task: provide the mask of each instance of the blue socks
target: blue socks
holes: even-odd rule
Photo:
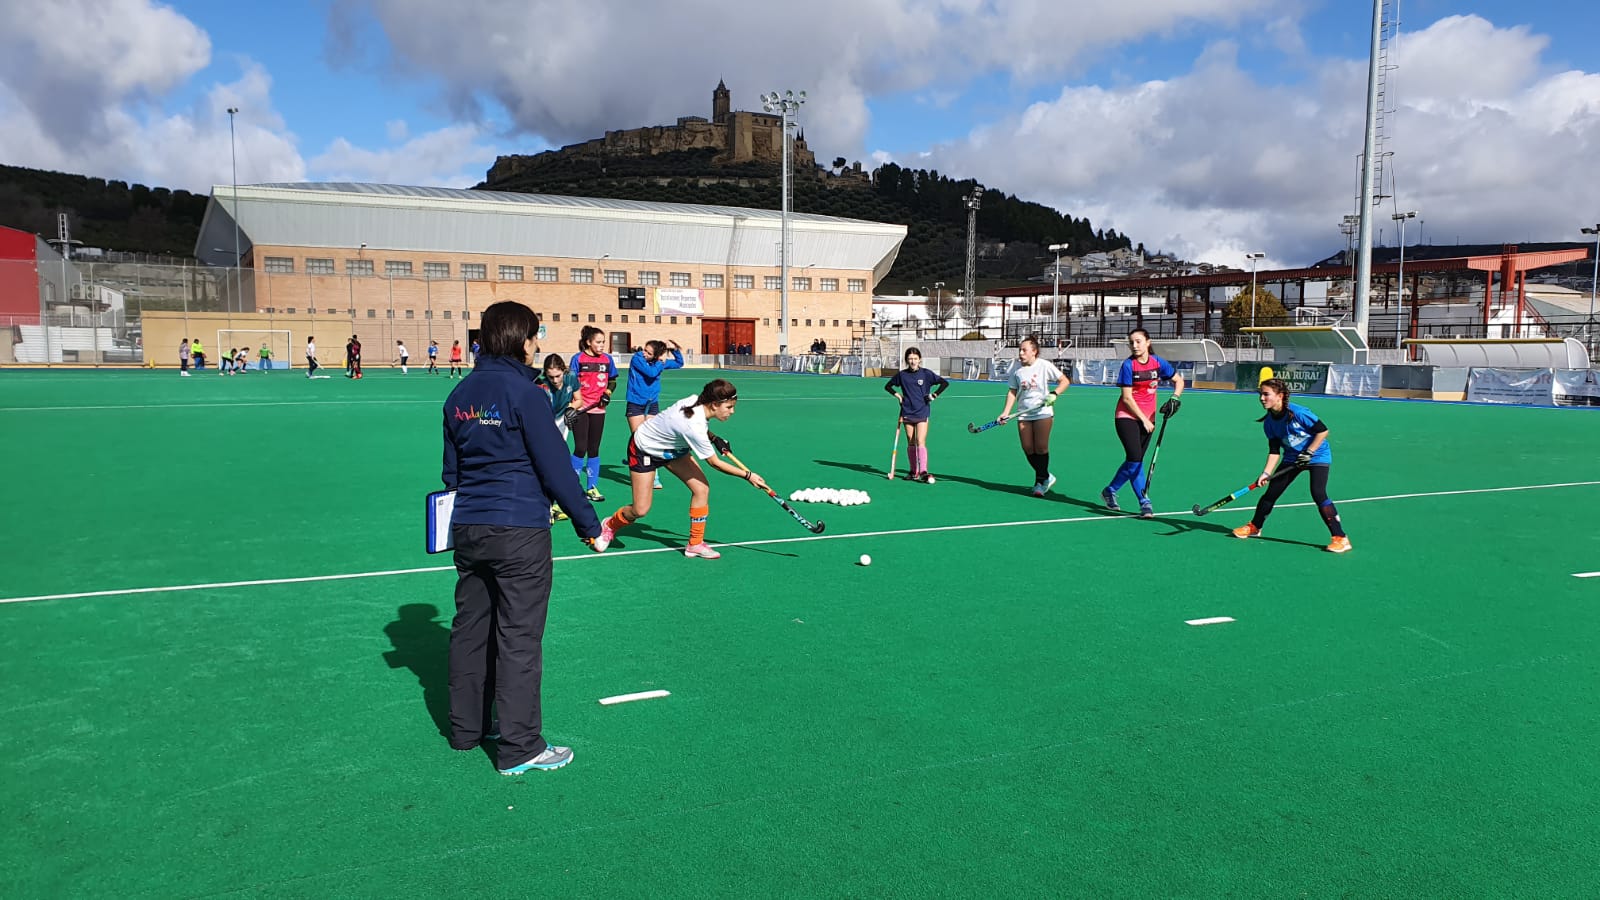
[[[600,460],[598,456],[587,458],[587,488],[596,488],[600,470]]]
[[[1131,482],[1136,496],[1141,503],[1147,502],[1146,491],[1148,480],[1142,461],[1125,461],[1117,470],[1107,490],[1114,494],[1123,486]]]

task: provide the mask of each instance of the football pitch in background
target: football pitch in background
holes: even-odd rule
[[[684,559],[688,492],[669,476],[649,518],[596,556],[559,523],[543,695],[547,737],[576,751],[561,771],[502,778],[484,752],[452,752],[441,737],[453,579],[448,557],[423,555],[423,495],[439,486],[441,404],[453,381],[375,368],[360,383],[287,372],[182,378],[171,372],[0,372],[0,427],[8,459],[0,591],[0,798],[4,896],[380,896],[537,891],[583,896],[920,896],[957,894],[1143,896],[1588,896],[1600,866],[1600,576],[1594,509],[1600,501],[1600,413],[1585,411],[1295,397],[1328,422],[1334,458],[1330,488],[1355,549],[1334,556],[1302,477],[1284,495],[1261,540],[1233,540],[1259,493],[1201,519],[1187,512],[1249,482],[1267,455],[1253,395],[1190,391],[1167,429],[1154,489],[1155,521],[1104,511],[1097,497],[1122,457],[1111,423],[1114,389],[1074,386],[1059,404],[1051,451],[1055,491],[1036,500],[1013,426],[966,433],[1001,410],[1003,385],[958,382],[934,405],[928,456],[938,484],[924,485],[886,478],[897,408],[878,380],[734,373],[741,403],[719,433],[784,496],[808,486],[867,490],[866,506],[793,505],[828,529],[812,536],[760,491],[713,472],[708,536],[722,560]],[[620,408],[607,420],[602,515],[627,502]],[[663,403],[695,393],[711,371],[668,373]],[[603,708],[599,697],[660,688],[670,697]]]

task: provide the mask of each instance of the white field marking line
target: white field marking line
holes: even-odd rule
[[[652,690],[612,696],[599,699],[598,704],[606,706],[643,700],[661,698],[670,696],[670,692],[665,690]]]
[[[127,595],[333,581],[454,571],[454,565],[350,573],[154,587],[132,588],[1,598],[0,604]],[[853,533],[837,533],[721,543],[717,547],[746,547],[855,538],[893,536],[1000,528],[1117,521],[1140,521],[1131,515],[1093,515],[1047,519],[1036,519],[991,523],[975,523]],[[1577,482],[1385,495],[1339,500],[1338,503],[1353,503],[1600,485],[1600,481]],[[682,547],[656,547],[647,549],[609,551],[603,554],[588,553],[553,557],[553,561],[576,561],[664,553],[682,553]],[[1158,518],[1193,517],[1192,510],[1157,513]],[[1275,508],[1313,507],[1312,501],[1279,505]]]
[[[1450,650],[1456,649],[1452,645],[1440,639],[1415,628],[1408,626],[1402,626],[1402,629],[1428,641]]]
[[[1581,578],[1600,577],[1600,572],[1588,572],[1584,573],[1574,573],[1573,577]]]
[[[1185,624],[1192,626],[1200,626],[1235,622],[1234,617],[1222,616],[1217,617],[1199,618],[1185,621]]]
[[[0,407],[0,413],[17,412],[91,411],[158,409],[178,411],[201,408],[230,408],[288,406],[351,405],[382,405],[443,404],[445,397],[435,398],[387,399],[377,398],[367,399],[237,402],[105,405],[73,406],[22,406]],[[796,398],[782,397],[752,398],[740,398],[745,402],[789,402],[794,400],[880,402],[877,398],[863,397],[802,397]]]

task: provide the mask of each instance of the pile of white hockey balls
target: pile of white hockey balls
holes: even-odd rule
[[[865,505],[871,501],[867,492],[858,490],[826,488],[819,487],[799,490],[790,495],[789,500],[819,503],[831,503],[843,506]]]

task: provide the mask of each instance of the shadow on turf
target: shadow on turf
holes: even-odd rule
[[[934,474],[939,482],[956,482],[970,485],[996,492],[1014,494],[1031,499],[1042,499],[1047,502],[1061,503],[1076,506],[1087,511],[1111,515],[1115,515],[1096,502],[1082,500],[1060,493],[1051,493],[1042,498],[1032,498],[1031,486],[1023,485],[1004,484],[940,472]],[[873,466],[857,463],[817,459],[817,464],[865,473],[879,480],[885,480],[885,470]],[[919,484],[906,478],[905,480],[914,485]],[[897,481],[903,477],[897,473]]]
[[[412,671],[423,691],[423,703],[442,736],[449,737],[448,657],[449,624],[438,621],[439,611],[433,604],[406,604],[399,607],[396,620],[386,625],[383,630],[394,648],[382,655],[392,669],[406,668]]]

